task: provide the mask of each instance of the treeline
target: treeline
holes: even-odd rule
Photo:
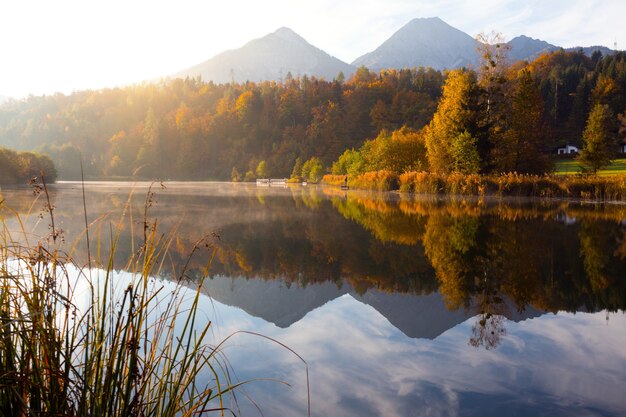
[[[0,143],[15,148],[43,150],[53,157],[63,178],[76,178],[80,175],[78,162],[81,157],[88,176],[128,176],[188,179],[230,179],[233,172],[254,177],[260,162],[265,161],[261,170],[270,175],[289,176],[298,157],[304,162],[315,156],[327,166],[347,147],[359,146],[366,138],[376,136],[381,129],[394,129],[406,125],[416,129],[423,127],[431,118],[440,95],[444,75],[431,69],[391,71],[375,74],[362,67],[351,80],[344,82],[340,76],[336,80],[328,81],[307,77],[293,78],[288,75],[284,82],[273,82],[217,85],[194,79],[176,79],[154,84],[40,97],[32,97],[0,108]]]
[[[482,172],[496,170],[543,171],[550,168],[549,156],[556,145],[568,143],[580,146],[588,117],[594,105],[601,102],[613,122],[626,108],[626,66],[624,53],[603,57],[599,53],[587,58],[582,52],[558,52],[542,56],[533,62],[506,67],[499,59],[499,51],[488,51],[480,71],[460,70],[443,74],[432,69],[386,70],[377,74],[361,67],[349,81],[340,76],[331,81],[305,77],[293,78],[288,74],[284,82],[273,82],[217,85],[196,79],[178,79],[127,87],[30,98],[0,106],[0,144],[17,149],[37,150],[49,154],[58,167],[61,178],[79,179],[81,159],[87,178],[122,177],[176,179],[251,179],[260,174],[282,177],[290,176],[299,157],[302,164],[314,157],[327,169],[347,149],[359,150],[367,140],[396,137],[398,144],[419,155],[408,163],[411,169],[437,169],[441,167]],[[373,152],[370,160],[377,161],[378,155],[398,155],[381,140],[366,144]],[[534,152],[530,169],[513,156],[527,148]],[[423,158],[426,152],[438,156],[434,159]],[[452,119],[456,126],[445,125]]]
[[[54,164],[49,156],[31,152],[18,152],[0,147],[0,184],[25,184],[34,177],[39,177],[44,174],[47,182],[54,182],[57,177],[57,173]]]

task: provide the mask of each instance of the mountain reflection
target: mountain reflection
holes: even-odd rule
[[[237,184],[171,184],[156,192],[156,202],[147,215],[156,220],[160,231],[171,231],[175,237],[162,276],[176,278],[196,240],[215,232],[215,255],[207,290],[213,297],[285,327],[302,318],[309,311],[346,293],[374,307],[410,337],[435,337],[445,329],[424,328],[417,316],[409,316],[419,303],[432,304],[431,314],[453,314],[440,322],[450,326],[476,315],[469,344],[494,349],[506,332],[504,319],[537,316],[539,312],[621,310],[626,309],[626,207],[621,205],[589,205],[572,202],[519,201],[417,198],[388,194],[345,192],[327,188],[299,187],[279,189]],[[103,256],[115,234],[119,233],[114,265],[121,270],[142,241],[142,215],[148,185],[88,184],[86,196],[92,246]],[[68,249],[80,262],[86,260],[82,192],[78,184],[62,184],[52,187],[56,219],[64,231]],[[37,217],[41,206],[25,189],[5,189],[3,197],[4,216],[9,227],[18,228],[15,212],[22,217],[27,230],[44,237],[46,224]],[[209,254],[198,254],[190,260],[191,270],[202,268]]]

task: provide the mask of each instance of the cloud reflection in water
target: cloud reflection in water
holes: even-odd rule
[[[614,348],[626,345],[626,318],[623,313],[612,314],[606,323],[605,313],[549,314],[517,323],[506,322],[507,334],[496,350],[476,349],[467,344],[476,318],[470,318],[433,340],[408,338],[374,309],[357,301],[350,295],[344,295],[315,310],[286,330],[249,316],[240,310],[215,303],[222,321],[220,333],[244,329],[252,329],[287,344],[305,358],[310,366],[313,415],[325,416],[430,415],[445,416],[468,415],[502,415],[503,411],[525,415],[620,415],[626,408],[626,399],[622,392],[626,377],[626,350]],[[248,339],[228,349],[227,354],[241,377],[283,376],[294,388],[289,389],[279,385],[260,382],[249,385],[246,389],[267,415],[306,415],[304,370],[285,353],[263,341]]]

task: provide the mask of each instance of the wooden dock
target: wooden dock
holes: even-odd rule
[[[284,186],[288,183],[286,178],[275,179],[271,178],[264,178],[262,179],[257,179],[256,181],[256,185],[259,186]]]

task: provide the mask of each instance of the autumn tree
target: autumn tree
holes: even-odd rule
[[[443,93],[436,111],[430,123],[425,129],[425,143],[427,151],[426,155],[430,166],[430,170],[437,173],[447,173],[453,171],[456,162],[453,150],[454,142],[466,131],[471,135],[476,130],[476,79],[473,73],[464,69],[449,71],[443,89]]]
[[[579,158],[585,169],[595,174],[598,170],[607,166],[615,155],[617,148],[614,116],[608,105],[596,104],[590,113],[583,135],[583,146]]]

